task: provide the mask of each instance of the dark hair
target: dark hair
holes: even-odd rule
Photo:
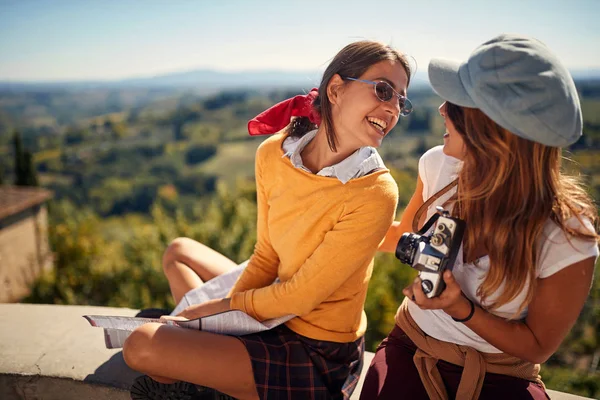
[[[399,62],[404,69],[410,84],[411,69],[406,56],[387,45],[372,41],[358,41],[345,46],[333,59],[325,71],[318,89],[319,93],[312,105],[321,117],[321,123],[326,130],[328,143],[332,151],[336,151],[337,138],[333,124],[332,110],[327,94],[327,86],[334,75],[338,74],[343,77],[349,77],[358,78],[363,75],[368,68],[382,61],[390,61]],[[307,117],[299,117],[294,119],[288,128],[287,133],[294,137],[301,137],[316,127]]]

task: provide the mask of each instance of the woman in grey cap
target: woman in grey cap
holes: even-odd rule
[[[509,399],[546,399],[547,395],[539,374],[539,366],[554,353],[577,319],[591,286],[595,260],[598,256],[597,212],[585,190],[572,178],[561,172],[561,148],[574,143],[582,135],[582,118],[576,89],[568,71],[543,43],[529,37],[502,35],[480,45],[464,63],[433,59],[429,66],[429,78],[434,89],[445,101],[439,109],[446,126],[444,144],[427,151],[420,160],[416,191],[399,222],[394,222],[380,250],[393,252],[401,235],[414,229],[434,214],[436,206],[444,206],[453,216],[466,220],[465,236],[453,270],[444,273],[446,288],[438,297],[426,298],[419,279],[402,291],[406,297],[396,316],[396,326],[379,347],[367,374],[360,399]]]

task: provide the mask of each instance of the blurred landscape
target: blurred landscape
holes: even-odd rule
[[[22,173],[14,161],[18,152],[29,154],[29,183],[53,190],[54,198],[49,204],[49,238],[55,258],[53,270],[35,283],[27,303],[82,304],[137,308],[174,306],[161,266],[162,253],[170,241],[179,236],[192,237],[240,263],[251,255],[255,240],[256,216],[254,177],[254,152],[264,137],[252,138],[246,132],[246,121],[275,103],[319,85],[319,72],[280,72],[228,73],[206,70],[118,81],[33,83],[0,82],[0,183],[13,184]],[[379,151],[398,184],[400,193],[398,218],[411,196],[416,182],[418,157],[431,147],[442,143],[443,123],[436,110],[441,101],[430,89],[423,75],[417,75],[408,93],[416,111],[398,124],[385,140]],[[600,396],[600,348],[600,274],[596,273],[593,289],[578,322],[557,353],[542,367],[542,376],[548,388],[591,397]],[[583,105],[584,137],[564,152],[566,170],[580,174],[594,200],[600,199],[600,72],[582,71],[574,74]],[[367,349],[372,351],[392,327],[396,310],[403,297],[401,291],[416,274],[390,255],[378,254],[366,304],[368,316]]]

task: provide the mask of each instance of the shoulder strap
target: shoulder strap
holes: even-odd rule
[[[437,192],[428,199],[416,212],[412,222],[412,228],[413,232],[418,232],[419,228],[418,224],[423,213],[428,209],[431,204],[458,184],[458,180],[456,179],[450,183]]]

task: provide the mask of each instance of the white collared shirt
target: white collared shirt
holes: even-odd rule
[[[370,146],[366,146],[360,148],[339,163],[326,167],[319,171],[316,175],[328,177],[335,177],[344,184],[354,178],[358,178],[366,175],[373,170],[386,168],[376,149]],[[312,173],[309,169],[304,166],[301,156],[301,152],[306,146],[317,134],[316,129],[307,133],[300,138],[292,137],[288,137],[284,140],[283,147],[284,157],[289,157],[291,162],[296,168],[300,168],[307,172]]]

